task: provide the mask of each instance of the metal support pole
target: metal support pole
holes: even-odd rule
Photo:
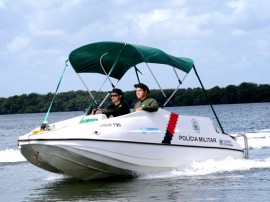
[[[196,70],[195,65],[193,65],[193,68],[196,75],[200,83],[205,95],[212,110],[215,116],[215,118],[216,118],[219,125],[223,134],[224,134],[224,131],[220,122],[212,105],[209,99],[205,89]]]

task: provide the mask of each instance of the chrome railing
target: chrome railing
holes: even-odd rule
[[[244,158],[248,159],[249,157],[248,144],[248,140],[246,135],[242,133],[238,134],[237,133],[237,137],[243,137],[244,141]]]

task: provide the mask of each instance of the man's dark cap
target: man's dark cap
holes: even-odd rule
[[[123,94],[122,90],[117,88],[113,88],[110,92],[109,90],[109,93],[117,93],[119,95],[123,95]]]
[[[149,94],[150,92],[150,91],[147,85],[146,85],[142,83],[138,83],[140,84],[135,84],[134,87],[136,88],[140,88],[148,92]]]

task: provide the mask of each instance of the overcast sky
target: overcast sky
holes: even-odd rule
[[[207,89],[217,86],[224,87],[231,84],[238,85],[243,82],[251,82],[259,84],[270,84],[270,0],[264,0],[150,0],[146,1],[130,0],[49,0],[44,1],[30,0],[0,0],[0,97],[6,97],[17,95],[33,93],[45,94],[49,92],[54,92],[69,54],[73,50],[83,45],[99,41],[119,41],[158,48],[172,55],[186,57],[193,59],[202,80]],[[69,65],[59,91],[80,90],[85,90],[79,79]],[[162,88],[172,88],[178,85],[170,83],[172,77],[168,71],[157,71],[156,76],[167,76],[168,80],[163,79]],[[183,88],[200,86],[192,70],[185,80]],[[129,78],[134,77],[134,71],[127,74],[128,79],[121,81],[118,87],[124,90],[133,90],[133,84]],[[100,77],[88,80],[92,89],[98,90],[103,81]],[[143,80],[151,88],[158,88],[150,82]]]

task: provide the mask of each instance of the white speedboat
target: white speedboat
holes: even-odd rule
[[[177,91],[182,82],[179,78],[177,71],[189,72],[193,68],[197,76],[195,67],[191,59],[175,57],[154,48],[123,43],[113,42],[98,42],[81,47],[71,52],[69,60],[74,70],[78,73],[99,73],[105,75],[105,81],[111,82],[110,77],[120,80],[130,68],[135,68],[135,73],[139,71],[136,65],[144,62],[168,65],[172,67],[180,83],[171,96],[167,97],[167,101],[155,112],[134,112],[122,116],[109,118],[105,114],[88,115],[87,112],[81,116],[51,124],[46,123],[49,112],[47,113],[42,126],[33,130],[27,134],[19,137],[18,144],[22,155],[32,164],[50,172],[65,174],[85,180],[122,175],[136,176],[136,175],[169,171],[183,168],[195,161],[204,161],[209,159],[220,160],[230,156],[234,158],[248,158],[247,141],[244,149],[236,142],[236,138],[225,134],[218,120],[219,128],[207,117],[181,115],[162,109]],[[95,102],[95,97],[89,92],[92,98],[88,111]],[[217,119],[214,109],[210,104]],[[203,86],[198,76],[198,78],[204,90]]]

